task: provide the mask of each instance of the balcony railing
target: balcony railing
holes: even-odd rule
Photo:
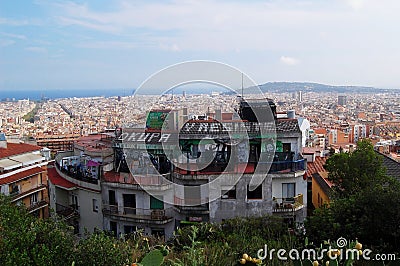
[[[301,209],[304,207],[303,200],[303,194],[298,194],[297,196],[289,198],[273,198],[273,212],[293,212]]]
[[[155,186],[172,185],[170,184],[172,183],[167,180],[167,176],[157,175],[136,175],[132,176],[131,174],[125,173],[124,174],[118,173],[108,173],[103,176],[103,181],[108,182],[124,184],[138,185],[145,186]]]
[[[98,179],[93,178],[86,174],[78,171],[76,167],[70,167],[66,169],[61,167],[60,166],[56,161],[56,166],[58,170],[59,170],[66,175],[67,175],[74,179],[97,185],[99,181]]]
[[[117,216],[126,219],[133,220],[137,222],[148,222],[153,223],[164,224],[172,221],[172,208],[162,209],[149,209],[137,208],[127,207],[115,205],[103,205],[103,214],[111,216]]]
[[[61,216],[66,220],[68,220],[74,218],[79,217],[79,213],[76,207],[74,206],[65,206],[61,204],[56,203],[56,213]]]
[[[272,162],[269,171],[269,173],[288,173],[293,172],[302,171],[306,170],[306,159],[299,159],[301,160],[291,161],[280,161]]]
[[[17,201],[36,192],[46,189],[47,186],[44,184],[39,184],[39,185],[30,189],[26,191],[22,192],[20,190],[11,192],[10,195],[12,198],[12,202]]]
[[[196,163],[181,164],[182,168],[175,168],[175,173],[182,175],[205,175],[222,173],[223,172],[228,174],[231,173],[254,173],[256,167],[261,167],[262,170],[264,167],[266,172],[269,167],[268,173],[288,173],[306,170],[306,160],[302,158],[298,160],[281,161],[265,162],[261,162],[255,163],[255,162],[232,164],[232,168],[226,168],[227,164],[213,164],[206,167],[200,170],[195,170],[200,168]]]
[[[30,213],[40,209],[49,205],[48,204],[47,198],[40,200],[31,204],[31,205],[27,207],[27,211]]]
[[[178,212],[183,213],[189,213],[194,214],[192,213],[201,214],[205,214],[209,213],[209,209],[208,198],[203,199],[193,198],[187,198],[183,199],[175,196],[174,199],[175,208],[176,208]],[[201,202],[207,202],[202,204]]]

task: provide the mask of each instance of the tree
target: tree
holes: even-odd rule
[[[9,198],[1,194],[0,196],[0,265],[71,265],[74,245],[74,237],[69,228],[65,223],[57,219],[40,220],[27,213],[24,207],[12,205]]]
[[[336,154],[327,160],[326,168],[329,172],[328,177],[334,184],[334,194],[330,206],[314,211],[313,216],[309,217],[306,223],[307,234],[313,241],[318,242],[329,239],[333,240],[343,237],[350,239],[358,239],[371,247],[377,252],[381,251],[386,252],[400,250],[400,184],[397,180],[387,176],[383,167],[380,155],[374,152],[372,145],[369,141],[363,140],[358,143],[357,150],[351,153]]]
[[[59,218],[55,217],[45,220],[36,218],[27,213],[24,207],[11,205],[9,197],[0,194],[0,265],[66,265],[70,266],[74,261],[76,265],[128,265],[132,258],[132,251],[127,243],[107,235],[102,232],[92,234],[81,240],[77,241],[72,228]]]
[[[89,235],[85,238],[82,238],[77,246],[76,250],[75,259],[76,265],[107,265],[111,266],[116,265],[126,265],[131,263],[132,257],[132,252],[128,244],[123,241],[107,235],[103,232],[96,232]]]
[[[329,173],[328,178],[334,185],[333,189],[334,189],[335,194],[332,196],[340,198],[349,196],[373,185],[374,184],[383,184],[386,180],[385,170],[382,166],[382,159],[380,155],[374,152],[373,146],[369,140],[363,140],[358,142],[356,150],[352,152],[335,154],[328,159],[325,167]]]

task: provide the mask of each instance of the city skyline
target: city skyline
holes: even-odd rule
[[[167,66],[189,60],[209,60],[222,62],[236,67],[251,77],[258,84],[273,81],[286,81],[315,82],[334,85],[355,85],[385,88],[400,88],[399,73],[396,66],[400,58],[396,48],[400,43],[395,26],[400,21],[396,14],[399,4],[396,0],[379,2],[355,0],[325,2],[297,1],[259,1],[248,3],[237,1],[134,2],[118,1],[103,2],[91,1],[80,2],[39,0],[19,4],[5,1],[0,4],[0,72],[0,90],[45,89],[75,89],[136,88],[149,76]]]

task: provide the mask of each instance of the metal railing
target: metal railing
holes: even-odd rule
[[[37,186],[29,189],[23,192],[21,190],[15,191],[11,193],[10,192],[10,196],[12,197],[12,202],[16,201],[24,197],[39,191],[44,190],[47,186],[44,184],[38,184]]]
[[[232,164],[231,168],[227,168],[228,163],[222,164],[212,164],[200,170],[195,171],[189,169],[199,169],[198,165],[194,163],[185,164],[181,164],[182,168],[176,167],[174,172],[178,174],[185,175],[202,175],[223,173],[254,173],[257,166],[264,168],[266,172],[269,167],[268,173],[288,173],[293,172],[302,171],[306,170],[306,159],[300,158],[302,159],[297,160],[265,162],[253,162]]]
[[[169,185],[172,183],[167,181],[166,177],[165,177],[161,175],[135,175],[133,176],[130,174],[121,175],[120,173],[116,173],[115,175],[111,176],[103,176],[103,180],[107,182],[112,182],[124,184],[129,184],[147,186],[156,186],[165,185]]]
[[[103,213],[107,215],[123,216],[123,217],[140,220],[146,220],[163,221],[170,220],[173,216],[172,212],[172,208],[162,209],[150,209],[138,208],[128,207],[116,205],[103,205]]]
[[[29,204],[31,205],[27,207],[27,211],[30,212],[32,212],[48,205],[48,198],[44,198],[40,200],[39,200],[36,202]]]
[[[180,206],[202,206],[207,208],[208,210],[208,206],[209,198],[207,197],[202,199],[198,198],[182,198],[175,196],[174,197],[174,204]],[[201,204],[201,202],[207,202],[207,204]]]
[[[280,161],[272,162],[271,165],[269,172],[269,173],[286,172],[295,172],[299,171],[306,170],[306,159],[299,159],[301,160],[291,161]]]
[[[73,206],[65,206],[61,204],[56,203],[56,213],[61,216],[65,218],[67,220],[74,217],[79,217],[79,211],[78,211],[76,206],[72,205]]]
[[[303,194],[298,194],[297,196],[288,198],[277,198],[273,197],[273,212],[288,212],[295,211],[304,207],[303,200]]]
[[[78,168],[70,166],[72,167],[66,169],[61,167],[60,166],[58,162],[56,160],[55,164],[58,170],[64,174],[74,179],[97,185],[98,185],[99,181],[98,179],[92,178],[88,176],[81,172],[77,171],[77,169]]]

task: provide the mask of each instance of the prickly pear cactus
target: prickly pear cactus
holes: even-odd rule
[[[147,266],[159,266],[162,264],[163,260],[163,254],[158,250],[154,250],[145,255],[145,256],[142,260],[140,264],[140,265]]]

